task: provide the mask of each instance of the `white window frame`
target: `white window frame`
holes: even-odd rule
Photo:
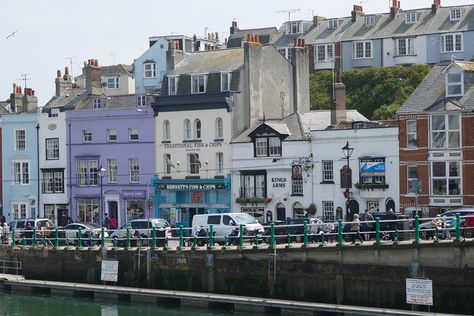
[[[331,223],[335,221],[334,202],[335,201],[322,201],[322,205],[323,219],[324,222],[328,222]]]
[[[171,174],[172,163],[171,158],[171,154],[168,153],[163,155],[163,164],[164,170],[163,168],[164,174],[169,175]]]
[[[83,199],[78,199],[77,202],[77,215],[81,222],[96,223],[98,223],[99,215],[99,200],[101,199],[95,198],[87,199],[89,198],[85,198]]]
[[[301,29],[300,22],[293,21],[291,22],[287,22],[287,34],[298,34],[303,33],[299,30]]]
[[[26,130],[24,129],[15,129],[15,151],[25,151],[26,149]]]
[[[154,62],[146,62],[148,63],[144,63],[144,78],[156,78],[157,76],[157,64]]]
[[[99,183],[98,178],[99,164],[98,160],[94,159],[80,159],[82,160],[77,160],[76,164],[77,180],[77,186],[85,187],[90,186],[98,186]]]
[[[356,41],[354,42],[353,43],[353,59],[369,59],[373,58],[373,42],[371,41]],[[362,50],[360,51],[359,47],[358,46],[360,45]],[[359,52],[362,52],[362,55],[359,54]]]
[[[45,169],[47,170],[42,170],[42,193],[45,194],[64,193],[64,172],[56,169]]]
[[[199,175],[201,164],[199,158],[199,154],[197,153],[190,153],[187,155],[187,159],[188,171],[189,175]]]
[[[268,138],[266,137],[256,137],[255,140],[255,153],[256,157],[267,157],[268,155]]]
[[[286,59],[289,60],[291,59],[291,49],[288,47],[282,47],[278,48],[279,53]]]
[[[278,157],[282,155],[282,142],[280,138],[276,136],[273,136],[268,138],[268,152],[270,157],[278,156]]]
[[[459,8],[454,8],[450,9],[450,21],[457,21],[461,20],[462,16],[462,10]]]
[[[337,29],[339,26],[339,20],[337,19],[331,19],[329,20],[328,21],[328,29]]]
[[[117,133],[116,129],[108,129],[106,130],[107,142],[116,142],[117,140]]]
[[[108,179],[108,183],[117,183],[118,181],[118,168],[117,159],[108,159],[107,161],[108,169],[107,167]]]
[[[92,142],[93,137],[92,132],[91,130],[83,130],[83,141],[84,143],[88,143]]]
[[[232,75],[231,72],[221,72],[221,92],[230,91],[231,75]]]
[[[46,160],[58,160],[59,158],[59,138],[46,138],[45,140],[46,156]]]
[[[139,183],[140,179],[140,175],[139,160],[138,158],[129,158],[129,176],[130,174],[129,181],[131,183]]]
[[[106,88],[109,89],[119,89],[120,87],[119,81],[119,77],[107,77],[105,78]]]
[[[169,120],[165,120],[163,123],[163,140],[166,141],[170,141],[171,137],[170,130],[170,122]]]
[[[369,16],[365,16],[365,25],[368,26],[374,26],[375,24],[375,20],[376,22],[375,16],[371,15]]]
[[[197,118],[194,122],[194,136],[195,140],[201,140],[202,138],[202,122],[198,119]]]
[[[323,160],[322,163],[322,181],[325,182],[333,182],[334,180],[334,165],[332,160]]]
[[[447,72],[445,76],[445,80],[446,88],[445,86],[446,92],[446,97],[457,97],[464,96],[464,73],[465,72],[462,71],[458,72]],[[460,86],[460,93],[451,93],[449,92],[449,88],[454,86]],[[450,81],[450,77],[454,76],[452,75],[459,75],[460,79],[459,81]]]
[[[189,119],[185,119],[183,124],[184,130],[183,128],[184,134],[184,139],[187,140],[191,140],[192,138],[192,132],[191,121]]]
[[[218,152],[217,154],[216,152],[216,168],[217,174],[223,174],[224,172],[224,156],[222,152]]]
[[[140,141],[139,140],[139,132],[138,128],[129,128],[129,141],[134,142]]]
[[[418,174],[418,166],[416,165],[408,165],[407,168],[407,193],[419,193],[417,192],[416,191],[416,184],[419,179]],[[416,173],[416,177],[411,177],[411,173],[410,168],[411,170],[415,169],[414,173]]]
[[[94,98],[93,101],[93,109],[100,109],[102,106],[102,100],[99,98]]]
[[[206,92],[207,80],[207,75],[205,74],[193,74],[195,75],[191,75],[191,93],[194,94],[201,94]]]
[[[219,139],[223,139],[224,135],[223,128],[223,119],[219,117],[217,118],[216,119],[216,139],[221,140]]]
[[[414,120],[407,120],[406,123],[406,128],[407,142],[406,147],[411,149],[416,148],[417,148],[417,123],[416,119]],[[409,124],[414,124],[414,130],[410,130]],[[411,140],[414,140],[414,145],[411,144]]]
[[[461,129],[461,120],[459,114],[435,114],[430,116],[430,149],[460,149],[462,145],[461,136],[462,138]],[[435,117],[444,117],[444,128],[440,129],[433,129],[433,123]],[[444,145],[442,146],[437,145],[435,146],[434,142],[436,134],[444,134]],[[451,119],[457,120],[457,126],[451,127]],[[458,144],[454,145],[450,144],[450,139],[457,139]],[[457,138],[453,138],[452,135],[457,135]]]
[[[440,35],[441,53],[458,52],[463,52],[463,34],[461,33],[451,33],[447,34],[444,34]],[[452,44],[452,48],[447,46]]]
[[[168,76],[168,95],[175,95],[177,94],[177,90],[179,78],[178,76]]]
[[[430,179],[431,189],[431,194],[434,196],[462,196],[462,181],[461,177],[462,171],[462,165],[461,161],[451,161],[431,161],[430,163],[431,175]],[[458,190],[459,190],[458,194],[450,194],[450,190],[449,186],[450,184],[450,180],[457,181],[458,185]],[[443,192],[435,192],[435,181],[444,182],[445,187]],[[437,175],[435,171],[435,165],[438,165],[444,164],[444,175]],[[457,164],[457,175],[451,174],[452,164]]]
[[[323,44],[319,45],[315,45],[314,48],[315,62],[328,62],[333,61],[334,57],[334,48],[335,50],[334,44]],[[320,55],[324,55],[323,59]]]
[[[23,219],[25,219],[29,217],[27,213],[28,209],[27,205],[28,204],[19,202],[17,203],[12,203],[12,216],[14,220]]]
[[[29,185],[30,183],[30,161],[26,160],[13,160],[12,163],[12,177],[13,181],[12,184],[15,185]]]
[[[417,12],[406,12],[405,15],[405,23],[408,24],[413,24],[417,22]]]
[[[405,38],[399,38],[395,40],[395,44],[396,49],[395,54],[397,56],[411,56],[415,55],[415,38],[411,37],[407,37]],[[402,51],[404,48],[404,52]],[[403,45],[400,44],[404,43],[403,44]]]
[[[146,95],[138,95],[137,98],[137,107],[143,107],[147,105],[147,100]]]

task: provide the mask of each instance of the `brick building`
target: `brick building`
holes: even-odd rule
[[[402,212],[412,213],[416,210],[421,210],[424,215],[434,215],[445,209],[452,209],[462,207],[472,207],[474,203],[474,182],[470,181],[474,176],[474,62],[454,61],[446,65],[436,65],[424,79],[398,112],[399,122],[400,170],[400,200]]]

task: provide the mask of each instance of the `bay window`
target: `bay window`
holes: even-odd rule
[[[431,178],[432,194],[439,196],[456,196],[461,195],[460,161],[432,161],[431,164]]]

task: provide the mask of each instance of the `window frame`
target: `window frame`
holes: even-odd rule
[[[440,39],[441,53],[463,52],[464,50],[463,39],[463,35],[460,31],[456,33],[452,33],[442,34],[440,35]],[[448,42],[448,38],[451,38],[451,43],[448,43],[452,45],[452,50],[447,49]]]
[[[146,79],[153,78],[157,78],[157,64],[154,62],[147,62],[143,64],[144,68],[144,78]],[[147,69],[148,66],[151,69]]]
[[[102,99],[100,98],[94,98],[92,104],[92,108],[94,109],[98,109],[102,108]]]
[[[28,207],[26,203],[18,202],[14,202],[11,204],[12,208],[12,216],[13,220],[24,219],[28,218],[30,216],[27,216],[29,212],[28,211]]]
[[[292,167],[291,181],[292,189],[292,196],[303,196],[304,192],[304,182],[303,178],[302,171],[303,166],[299,164],[293,164]]]
[[[353,44],[353,59],[373,59],[373,41],[369,40],[365,41],[354,41]],[[362,51],[361,49],[362,54],[360,57],[358,54],[358,47],[357,47],[360,43],[362,46]],[[367,45],[368,47],[369,45],[369,51],[368,49]],[[366,53],[370,52],[370,54]]]
[[[99,184],[99,179],[98,181],[99,175],[98,176],[99,168],[99,163],[98,159],[78,159],[76,162],[76,180],[77,178],[76,185],[79,187],[97,187]]]
[[[223,119],[219,117],[217,118],[216,119],[216,135],[215,135],[217,140],[220,140],[224,138],[223,121]]]
[[[405,23],[408,24],[415,24],[417,22],[418,16],[417,12],[406,12],[405,15]]]
[[[462,12],[461,8],[451,8],[450,11],[450,21],[458,21],[462,19]]]
[[[129,182],[132,183],[139,183],[140,181],[140,170],[139,159],[137,158],[129,158]]]
[[[221,72],[221,92],[223,92],[230,91],[230,87],[232,74],[231,72]]]
[[[129,128],[129,141],[132,142],[138,142],[139,140],[139,129],[137,128]]]
[[[328,29],[337,29],[339,26],[339,19],[329,19],[328,22]]]
[[[224,154],[221,152],[217,152],[216,155],[216,173],[220,175],[223,174],[224,174]]]
[[[406,125],[405,123],[406,129],[406,139],[407,145],[406,143],[406,148],[412,149],[416,149],[418,147],[417,142],[417,120],[415,119],[409,119],[411,120],[406,120]],[[410,131],[409,125],[410,123],[414,123],[414,131]],[[411,145],[411,139],[415,140],[414,141],[414,145],[415,146]]]
[[[335,221],[334,202],[335,201],[322,201],[322,211],[323,221],[325,222],[329,222],[331,223]]]
[[[168,95],[175,95],[177,94],[177,90],[179,78],[178,76],[168,76]]]
[[[202,124],[200,119],[195,119],[194,122],[194,139],[197,140],[201,140],[202,138]]]
[[[241,172],[240,177],[240,197],[245,198],[255,198],[253,197],[261,198],[265,198],[267,194],[267,175],[265,171],[261,170],[262,171],[257,171]]]
[[[165,120],[164,122],[163,120],[163,140],[166,141],[170,141],[171,137],[170,126],[170,122],[169,120]]]
[[[107,131],[106,132],[107,142],[117,142],[117,130],[113,128],[109,128],[105,130]]]
[[[407,165],[407,193],[413,193],[417,194],[416,190],[416,186],[411,185],[411,183],[417,183],[418,179],[419,181],[418,170],[418,166],[416,165]],[[410,168],[411,169],[415,169],[416,177],[416,178],[411,176]],[[415,191],[412,190],[412,188],[415,188]]]
[[[442,161],[430,161],[430,173],[431,171],[430,177],[431,195],[436,196],[447,196],[451,197],[456,196],[463,196],[462,183],[462,176],[461,178],[462,170],[462,165],[461,161],[447,160]],[[435,192],[435,182],[437,181],[444,182],[445,188],[445,192]],[[434,169],[436,164],[444,164],[444,176],[437,175]],[[458,181],[457,186],[458,194],[450,194],[450,186],[451,182],[450,180]],[[457,175],[451,175],[451,164],[457,164]]]
[[[106,88],[111,90],[115,90],[120,89],[120,85],[119,81],[120,78],[116,76],[112,77],[105,77]]]
[[[374,26],[376,21],[376,20],[374,15],[367,15],[369,16],[365,16],[365,26]]]
[[[201,94],[206,93],[207,83],[207,74],[194,74],[192,75],[191,76],[191,94]]]
[[[191,121],[189,119],[185,119],[183,123],[184,133],[184,140],[191,140],[193,135],[192,130]]]
[[[53,194],[64,193],[64,169],[42,169],[41,190],[42,194]],[[46,182],[47,178],[51,181]]]
[[[282,151],[283,143],[280,137],[273,135],[268,136],[255,136],[253,141],[254,145],[254,157],[282,157]],[[278,140],[278,146],[273,146],[276,144],[271,144],[272,140]]]
[[[170,175],[171,173],[172,164],[171,161],[171,154],[167,153],[166,152],[163,156],[163,171],[165,175]]]
[[[145,107],[147,104],[147,99],[146,95],[138,95],[137,98],[137,107]]]
[[[83,132],[83,142],[86,143],[91,143],[93,141],[93,137],[92,130],[85,130],[81,131]]]
[[[322,180],[323,182],[327,182],[334,183],[334,162],[331,160],[322,160]]]
[[[395,41],[395,56],[414,56],[415,54],[415,38],[411,37],[406,37],[402,38],[397,38]],[[405,52],[401,52],[402,48],[406,51]],[[399,45],[403,42],[404,46]]]
[[[456,150],[462,148],[462,140],[461,125],[462,123],[460,114],[434,114],[430,116],[429,124],[430,138],[430,149],[434,149],[437,150],[441,149]],[[444,117],[444,129],[434,129],[433,126],[435,117]],[[435,138],[433,134],[444,134],[444,146],[435,146],[434,143]],[[458,145],[454,147],[450,143],[451,137],[454,133],[457,134]],[[455,117],[457,120],[457,128],[451,128],[450,126],[451,124],[450,117]]]
[[[334,53],[335,45],[333,44],[321,44],[319,45],[315,45],[315,62],[329,62],[333,61],[334,57]],[[324,53],[324,57],[322,60],[320,55],[320,53]],[[321,47],[325,51],[319,51]],[[328,52],[331,51],[330,53]]]
[[[458,72],[447,72],[445,75],[445,81],[446,97],[460,97],[464,96],[464,74],[463,70]],[[460,88],[460,93],[451,93],[449,92],[449,88],[455,86],[459,86]],[[459,75],[460,79],[460,80],[455,82],[451,82],[449,81],[450,75]]]
[[[11,161],[12,173],[12,184],[15,185],[29,185],[30,183],[30,175],[31,171],[30,166],[30,160],[19,159],[17,160],[13,160]],[[18,164],[18,168],[16,167]]]
[[[24,129],[15,129],[14,132],[15,137],[14,140],[15,151],[25,151],[26,149],[26,130]]]
[[[112,158],[108,158],[110,159],[107,159],[107,165],[108,183],[118,183],[118,163],[117,159]]]
[[[188,153],[187,156],[187,160],[188,174],[191,175],[199,175],[201,166],[201,163],[199,157],[199,153]]]
[[[45,150],[46,160],[59,160],[59,138],[45,138]],[[50,142],[55,141],[52,148],[50,148]]]

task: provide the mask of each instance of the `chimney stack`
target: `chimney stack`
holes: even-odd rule
[[[35,92],[33,89],[29,88],[25,88],[24,90],[24,94],[22,98],[22,112],[34,113],[37,111],[38,101],[37,97],[35,96]]]
[[[391,18],[395,18],[397,15],[400,9],[400,1],[396,0],[392,0],[392,7],[390,8],[390,12]]]
[[[326,17],[320,16],[313,16],[313,25],[314,23],[316,27],[321,21],[322,21],[326,19]]]
[[[88,95],[99,95],[102,93],[101,78],[101,70],[99,66],[98,60],[94,59],[89,59],[88,62],[83,69],[83,73],[85,78],[85,82],[86,90]]]
[[[309,74],[308,70],[309,64],[309,52],[307,47],[305,47],[305,40],[299,38],[294,40],[294,46],[291,50],[291,62],[293,70],[293,113],[299,112],[300,113],[308,112],[310,110],[309,89]]]
[[[236,21],[232,21],[232,26],[230,28],[230,35],[236,34],[235,33],[235,31],[238,31],[239,29],[237,25],[237,22]]]
[[[364,8],[360,5],[354,5],[353,7],[353,11],[351,12],[352,18],[352,22],[356,22],[357,18],[362,15],[364,14],[363,9]]]
[[[67,67],[65,67],[64,76],[61,76],[61,70],[57,70],[57,76],[55,80],[56,96],[56,97],[60,97],[64,95],[64,94],[67,89],[71,89],[73,85],[72,81],[72,77],[69,75],[69,71]]]
[[[341,122],[346,120],[346,97],[345,86],[342,82],[341,67],[341,43],[336,41],[335,46],[335,60],[334,64],[335,78],[333,84],[333,96],[331,111],[331,125],[336,125]]]
[[[438,10],[441,5],[441,0],[434,0],[432,5],[431,10],[432,14],[436,14]]]

